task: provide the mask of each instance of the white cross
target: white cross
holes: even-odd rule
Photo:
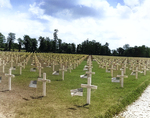
[[[124,75],[124,69],[120,69],[121,71],[121,75],[118,75],[116,76],[121,78],[121,87],[123,87],[124,78],[127,78],[129,76]]]
[[[42,81],[43,83],[43,96],[46,96],[46,82],[49,82],[50,84],[51,80],[46,79],[46,73],[43,73],[43,78],[38,78],[38,81]]]
[[[5,71],[5,66],[6,64],[4,59],[2,64],[3,68],[3,74]]]
[[[64,71],[66,71],[64,67],[64,66],[63,64],[63,68],[58,70],[62,71],[62,80],[64,80]]]
[[[83,88],[87,88],[87,104],[90,104],[91,93],[91,89],[97,89],[97,86],[93,85],[91,85],[91,78],[89,76],[87,80],[89,82],[86,84],[81,84],[82,89]]]
[[[113,78],[113,70],[115,70],[115,68],[113,68],[113,64],[112,64],[110,69],[111,71],[111,75]]]
[[[41,63],[40,62],[38,67],[39,71],[39,77],[41,77],[41,69],[43,69],[43,67],[41,67]]]
[[[9,86],[8,90],[11,90],[11,77],[15,77],[16,76],[11,73],[12,69],[9,69],[9,74],[5,74],[6,77],[8,77],[8,86]]]
[[[20,69],[20,76],[22,73],[22,67],[23,67],[21,62],[19,63]]]
[[[55,71],[55,64],[54,60],[52,64],[53,66],[53,71]]]
[[[11,61],[11,68],[13,68],[13,62],[14,62],[12,58],[11,59],[10,63]]]
[[[141,70],[144,70],[144,75],[146,75],[146,69],[147,71],[146,66],[143,66],[145,67]]]
[[[138,67],[135,68],[137,69],[132,71],[135,72],[136,72],[136,80],[138,77]]]

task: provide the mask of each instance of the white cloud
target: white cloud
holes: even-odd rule
[[[12,8],[12,6],[10,2],[10,0],[0,0],[0,8]]]
[[[133,7],[139,5],[140,5],[140,4],[139,0],[124,0],[125,5],[130,6],[128,7]]]
[[[44,10],[39,8],[41,7],[40,6],[44,4],[43,2],[42,2],[38,4],[37,5],[34,1],[33,5],[30,4],[30,6],[29,11],[33,14],[38,16],[39,17],[43,15],[44,14]]]

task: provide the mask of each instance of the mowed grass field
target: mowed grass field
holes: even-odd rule
[[[131,71],[127,69],[126,75],[129,77],[124,79],[124,88],[120,88],[120,83],[111,83],[111,74],[105,72],[105,68],[103,69],[98,67],[97,61],[92,61],[93,66],[92,71],[96,73],[92,77],[92,85],[96,85],[98,87],[97,90],[91,90],[91,104],[86,106],[87,90],[85,87],[83,90],[83,97],[77,96],[71,96],[70,91],[72,89],[81,88],[81,84],[86,84],[88,79],[82,79],[79,77],[87,72],[82,69],[87,63],[86,59],[75,69],[69,74],[69,69],[65,74],[65,78],[62,82],[61,71],[59,76],[52,75],[52,68],[45,67],[42,69],[42,73],[46,73],[47,79],[51,79],[51,83],[47,83],[47,93],[46,91],[47,96],[42,97],[42,82],[38,82],[37,89],[28,87],[31,80],[37,80],[38,76],[38,71],[34,72],[30,72],[30,68],[32,68],[31,63],[32,58],[31,58],[25,68],[26,69],[22,69],[22,75],[19,75],[19,67],[11,72],[16,76],[12,80],[12,91],[6,91],[2,92],[2,89],[7,89],[7,78],[5,78],[4,84],[0,83],[0,96],[6,96],[1,98],[0,103],[5,109],[4,113],[10,112],[15,115],[9,117],[24,118],[82,118],[105,117],[112,117],[106,114],[116,112],[120,112],[118,111],[124,109],[123,103],[125,105],[133,101],[136,97],[140,95],[141,93],[150,82],[150,73],[148,70],[146,76],[140,72],[137,79],[135,79],[135,76],[131,75]],[[122,73],[119,71],[114,71],[114,75],[119,75]],[[143,85],[142,90],[136,91]],[[135,93],[135,97],[133,100],[133,93]],[[56,65],[56,70],[60,69]],[[115,107],[118,106],[118,108]]]

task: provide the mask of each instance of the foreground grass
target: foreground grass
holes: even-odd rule
[[[51,79],[51,83],[47,83],[47,96],[42,98],[36,99],[32,99],[33,97],[42,95],[42,83],[38,81],[38,89],[30,88],[28,86],[31,80],[36,80],[38,77],[38,72],[30,72],[31,64],[30,66],[31,60],[23,71],[21,76],[19,73],[19,68],[13,72],[16,76],[12,81],[13,86],[17,86],[20,90],[20,94],[26,101],[18,105],[16,112],[16,117],[19,118],[21,117],[26,118],[56,118],[60,118],[64,117],[67,118],[73,117],[78,118],[105,117],[110,117],[121,110],[125,109],[125,106],[131,103],[140,96],[141,93],[149,83],[150,73],[148,70],[147,75],[139,74],[138,80],[134,78],[136,77],[130,75],[131,71],[127,69],[128,78],[124,78],[124,88],[120,88],[120,83],[112,83],[110,73],[106,73],[104,69],[99,69],[97,63],[93,61],[93,70],[91,70],[97,74],[92,75],[92,85],[98,86],[98,90],[92,90],[91,95],[91,104],[86,106],[85,107],[86,101],[86,95],[87,91],[85,88],[84,91],[83,97],[75,96],[71,98],[70,91],[72,89],[80,88],[80,84],[86,84],[88,79],[81,79],[79,76],[86,73],[83,70],[84,65],[86,65],[86,61],[84,61],[74,70],[70,73],[65,71],[65,80],[62,82],[61,75],[57,76],[52,75],[52,68],[45,67],[42,71],[47,73],[47,79]],[[116,71],[115,74],[120,74],[120,71]]]

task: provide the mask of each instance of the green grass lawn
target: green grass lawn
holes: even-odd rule
[[[79,66],[70,73],[65,71],[65,78],[62,82],[61,75],[61,71],[59,76],[52,75],[52,68],[45,67],[42,70],[42,74],[43,72],[47,73],[47,79],[51,79],[51,83],[47,83],[47,96],[42,98],[36,99],[31,98],[37,96],[42,96],[42,82],[38,82],[38,86],[37,90],[34,88],[29,88],[29,84],[31,80],[36,80],[38,77],[38,72],[30,72],[31,64],[31,59],[25,69],[22,69],[22,75],[19,75],[19,67],[17,67],[17,70],[12,72],[16,76],[12,80],[12,89],[17,87],[20,91],[19,90],[19,94],[24,101],[24,102],[19,103],[16,109],[16,117],[19,118],[72,118],[72,117],[76,118],[80,118],[105,117],[112,117],[106,114],[117,112],[117,113],[126,106],[122,106],[123,102],[126,105],[136,99],[136,97],[130,101],[131,97],[133,97],[133,93],[138,94],[134,96],[139,96],[141,91],[136,91],[141,85],[145,85],[143,89],[149,84],[150,80],[150,73],[148,70],[146,76],[140,73],[137,80],[134,75],[130,75],[131,71],[127,69],[127,73],[128,77],[124,79],[124,88],[120,88],[120,83],[111,83],[111,73],[106,73],[104,69],[99,68],[95,60],[92,62],[93,66],[92,71],[96,73],[92,77],[92,85],[96,85],[98,87],[97,90],[91,90],[91,105],[85,105],[86,101],[87,89],[83,88],[83,97],[77,96],[72,97],[70,93],[71,89],[81,88],[81,84],[86,84],[88,79],[81,79],[79,75],[85,74],[86,71],[82,71],[87,62],[83,61]],[[122,73],[119,71],[114,71],[115,76]],[[116,105],[120,105],[118,109]],[[57,66],[56,69],[60,69]]]

